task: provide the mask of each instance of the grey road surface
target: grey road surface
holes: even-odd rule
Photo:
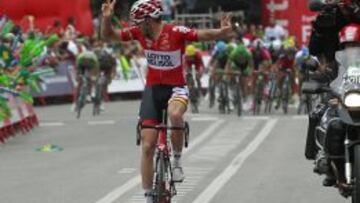
[[[86,108],[82,118],[78,121],[68,105],[41,107],[37,108],[42,125],[26,135],[19,135],[0,147],[0,203],[131,203],[144,202],[140,184],[139,165],[140,149],[135,146],[135,130],[139,101],[128,101],[126,102],[115,102],[108,104],[106,112],[98,117],[92,117],[90,106]],[[273,116],[246,116],[239,118],[234,115],[219,115],[216,110],[208,110],[204,104],[201,109],[202,113],[197,115],[188,114],[187,118],[191,126],[191,141],[189,149],[185,150],[183,158],[186,179],[184,183],[177,185],[178,195],[174,198],[174,202],[181,203],[286,203],[338,203],[351,202],[339,196],[337,189],[321,187],[322,178],[312,173],[312,163],[304,159],[303,153],[307,123],[307,117],[292,115],[283,116],[280,112]],[[59,145],[64,150],[59,152],[39,152],[35,149],[47,144]]]

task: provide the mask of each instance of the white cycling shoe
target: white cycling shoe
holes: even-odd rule
[[[182,167],[174,167],[172,173],[173,171],[173,179],[172,177],[173,182],[180,183],[182,183],[183,182],[185,178],[184,173]]]

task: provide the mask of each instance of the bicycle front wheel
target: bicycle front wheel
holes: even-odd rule
[[[166,186],[166,171],[165,156],[163,152],[159,152],[156,161],[156,168],[155,172],[156,172],[155,178],[154,191],[155,192],[154,199],[155,203],[161,203],[170,202],[170,197],[167,197]]]
[[[288,84],[286,84],[284,88],[283,93],[284,94],[282,103],[283,105],[283,110],[284,114],[287,114],[288,113],[288,109],[290,97],[290,88]]]

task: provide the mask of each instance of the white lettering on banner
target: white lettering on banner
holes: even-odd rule
[[[161,70],[171,70],[181,66],[181,50],[173,51],[159,51],[145,50],[145,55],[147,59],[148,64],[150,68]]]
[[[302,22],[305,23],[310,23],[316,19],[316,16],[309,16],[303,15],[302,18]]]
[[[277,11],[287,10],[289,7],[289,1],[287,0],[285,0],[281,3],[276,3],[272,0],[271,0],[269,4],[268,2],[267,9],[272,13],[273,13]]]
[[[306,43],[311,35],[312,26],[310,25],[303,25],[302,28],[302,42],[305,43]]]

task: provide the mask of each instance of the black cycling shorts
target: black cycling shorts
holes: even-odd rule
[[[149,86],[145,87],[143,94],[140,110],[140,118],[142,121],[149,120],[155,120],[160,123],[162,120],[162,116],[163,110],[167,109],[169,103],[173,101],[178,101],[182,103],[187,107],[188,102],[188,98],[189,92],[187,86],[183,86],[159,85]]]

